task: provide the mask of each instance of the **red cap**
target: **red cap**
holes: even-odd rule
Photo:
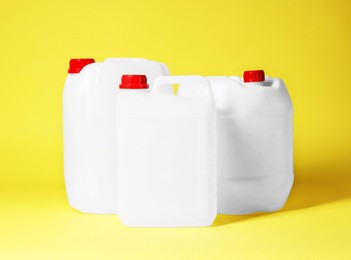
[[[253,70],[251,71],[245,71],[244,74],[243,78],[244,82],[261,82],[265,81],[265,75],[263,70]]]
[[[78,73],[87,65],[93,63],[95,63],[95,60],[91,58],[86,58],[84,59],[71,59],[69,63],[69,66],[68,73]]]
[[[123,75],[121,79],[121,84],[119,85],[120,89],[148,89],[149,87],[149,85],[147,83],[147,77],[144,75]]]

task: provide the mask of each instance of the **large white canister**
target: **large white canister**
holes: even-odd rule
[[[289,94],[282,79],[265,76],[262,70],[248,71],[244,73],[244,78],[236,77],[207,77],[210,82],[216,104],[217,116],[217,157],[218,195],[218,214],[247,214],[257,212],[268,212],[275,211],[283,207],[290,193],[294,179],[293,168],[293,109]],[[191,91],[185,87],[178,90],[178,96]]]
[[[115,105],[120,79],[123,74],[147,74],[151,84],[157,76],[169,75],[167,67],[163,64],[145,59],[125,58],[111,58],[101,62],[96,62],[92,59],[71,59],[69,73],[66,80],[63,96],[64,142],[64,173],[66,189],[69,203],[73,209],[86,213],[113,214],[117,213],[117,188],[115,158]],[[172,89],[165,89],[171,93]]]
[[[215,163],[215,123],[216,113],[212,94],[208,81],[202,76],[173,76],[157,78],[152,89],[149,91],[145,75],[124,75],[120,86],[121,90],[117,98],[116,106],[117,116],[117,153],[116,158],[118,169],[118,213],[123,225],[134,227],[186,227],[207,226],[211,225],[217,214],[216,170]],[[163,88],[168,87],[173,84],[186,84],[192,90],[189,96],[178,96],[168,93],[164,93]]]

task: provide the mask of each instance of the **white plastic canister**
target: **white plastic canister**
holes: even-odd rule
[[[217,213],[216,204],[215,145],[215,109],[212,93],[208,82],[204,77],[196,76],[174,76],[157,78],[152,90],[148,89],[145,75],[124,75],[120,86],[121,90],[117,98],[117,152],[119,204],[118,212],[123,225],[137,227],[183,227],[208,226],[212,224]],[[166,87],[172,84],[181,84],[185,83],[193,90],[191,96],[184,97],[162,92],[162,88]]]
[[[117,213],[117,190],[115,156],[115,97],[118,93],[118,85],[122,74],[146,74],[152,83],[157,76],[169,75],[168,70],[166,66],[157,62],[144,59],[125,58],[121,59],[112,58],[96,64],[93,59],[74,59],[70,61],[70,67],[64,88],[63,99],[64,134],[64,172],[66,188],[69,204],[75,209],[86,213],[113,214]],[[172,92],[172,88],[165,91]]]
[[[257,212],[268,212],[280,209],[285,203],[289,195],[293,182],[293,112],[291,100],[284,83],[281,79],[265,76],[263,71],[246,71],[243,78],[237,77],[207,77],[210,82],[216,104],[217,116],[217,162],[218,190],[218,213],[225,214],[245,214]],[[192,91],[184,86],[177,91],[179,95]]]

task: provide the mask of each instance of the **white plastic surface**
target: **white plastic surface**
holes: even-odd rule
[[[210,82],[215,100],[217,112],[217,163],[218,185],[218,213],[225,214],[245,214],[257,212],[266,212],[275,211],[283,207],[289,195],[293,182],[293,143],[292,104],[283,81],[277,78],[270,78],[266,76],[266,81],[262,84],[258,83],[244,84],[240,77],[207,77]],[[180,85],[177,95],[183,95],[191,90]]]
[[[115,103],[122,74],[146,74],[151,85],[157,76],[168,75],[168,71],[164,65],[157,62],[143,59],[109,59],[104,62],[89,64],[78,74],[69,74],[66,80],[63,97],[64,135],[64,172],[66,188],[69,204],[75,209],[86,213],[113,214],[117,213],[117,190],[115,156]],[[172,94],[172,89],[169,88],[165,90]]]
[[[176,77],[160,77],[156,81],[152,91],[144,90],[122,90],[117,98],[117,152],[119,204],[118,213],[123,225],[134,227],[185,227],[208,226],[212,224],[217,213],[216,205],[217,201],[215,163],[215,110],[212,93],[208,82],[204,77],[196,76],[180,76]],[[163,93],[162,89],[172,84],[182,84],[187,83],[194,93],[192,97],[176,96],[172,94]]]

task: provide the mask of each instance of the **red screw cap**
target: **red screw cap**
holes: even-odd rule
[[[253,70],[251,71],[245,71],[244,74],[243,78],[244,82],[261,82],[265,81],[265,75],[263,70]]]
[[[121,79],[121,84],[119,85],[120,89],[148,89],[149,87],[149,85],[147,83],[147,77],[144,75],[123,75]]]
[[[69,63],[69,66],[68,73],[78,73],[87,65],[93,63],[95,63],[95,60],[91,58],[87,58],[85,59],[71,59]]]

